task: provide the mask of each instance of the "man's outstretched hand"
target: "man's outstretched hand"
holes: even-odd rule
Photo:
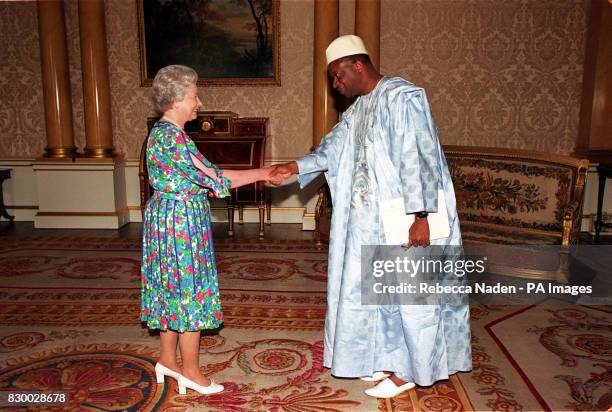
[[[279,185],[287,179],[294,174],[298,173],[298,167],[296,162],[292,161],[287,163],[275,165],[273,166],[269,176],[269,182],[274,185]]]

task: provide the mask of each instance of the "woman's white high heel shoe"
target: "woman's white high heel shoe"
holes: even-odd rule
[[[157,379],[157,383],[164,383],[164,376],[168,376],[177,380],[179,379],[180,373],[174,371],[166,367],[158,362],[155,366],[156,377]]]
[[[179,394],[184,395],[186,394],[186,389],[188,388],[192,389],[201,394],[212,394],[221,392],[225,389],[222,385],[215,383],[211,378],[211,383],[207,386],[203,386],[196,383],[180,375],[178,379]]]

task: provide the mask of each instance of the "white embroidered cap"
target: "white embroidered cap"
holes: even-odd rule
[[[330,44],[326,50],[326,57],[328,66],[332,62],[340,58],[353,55],[362,54],[369,55],[366,49],[363,41],[360,37],[353,35],[345,35],[339,37],[330,43]]]

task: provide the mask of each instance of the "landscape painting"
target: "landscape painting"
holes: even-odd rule
[[[182,64],[192,67],[198,72],[200,84],[211,85],[280,85],[280,65],[279,0],[137,0],[140,35],[141,79],[143,85],[150,85],[154,76],[160,68],[170,64]]]

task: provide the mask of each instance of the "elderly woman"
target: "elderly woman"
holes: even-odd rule
[[[150,132],[146,153],[150,184],[155,190],[145,209],[143,229],[141,320],[150,328],[160,330],[160,357],[155,367],[158,383],[163,383],[165,375],[178,380],[179,393],[185,394],[188,387],[202,394],[209,394],[223,391],[223,387],[199,372],[199,352],[200,330],[218,328],[223,320],[212,240],[210,210],[207,196],[225,197],[229,195],[229,189],[260,180],[270,180],[270,168],[250,170],[221,170],[202,155],[183,129],[185,123],[196,118],[202,104],[197,93],[197,74],[193,69],[178,64],[161,68],[153,80],[152,99],[156,110],[163,115]],[[177,342],[181,352],[182,366],[177,362]]]

